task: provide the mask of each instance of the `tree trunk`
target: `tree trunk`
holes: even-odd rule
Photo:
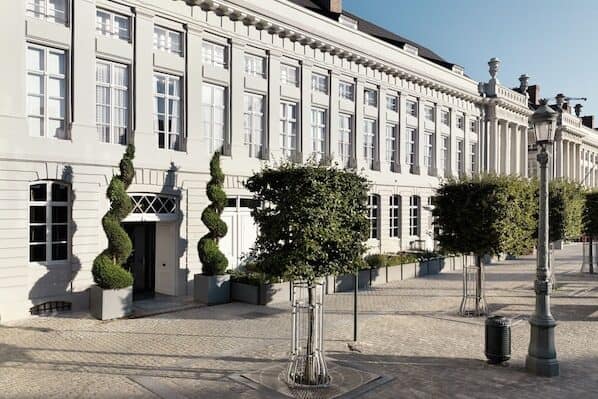
[[[482,255],[475,255],[476,261],[477,274],[476,289],[476,313],[479,315],[483,314],[482,303],[484,294],[483,292],[482,269]]]
[[[593,259],[593,240],[591,236],[589,239],[589,270],[590,274],[593,274],[594,272],[594,267],[593,269],[594,264]]]

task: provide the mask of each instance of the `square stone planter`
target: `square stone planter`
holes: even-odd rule
[[[236,282],[231,282],[231,296],[232,300],[256,305],[266,305],[276,303],[290,302],[291,298],[291,283],[287,282],[272,284],[266,284],[254,285]]]
[[[379,286],[387,283],[387,267],[384,267],[380,268],[370,269],[370,285],[373,286]]]
[[[216,305],[230,302],[230,275],[209,276],[201,274],[194,274],[194,288],[193,293],[194,297],[194,301],[208,305]]]
[[[103,289],[96,285],[92,285],[90,288],[89,305],[90,312],[93,317],[102,320],[107,320],[125,317],[131,314],[133,310],[133,287],[128,287],[121,289]]]
[[[439,274],[441,270],[441,264],[442,258],[436,258],[434,259],[430,259],[428,262],[428,274],[431,275]]]
[[[405,280],[414,278],[418,276],[419,267],[419,263],[409,263],[407,264],[403,264],[402,267],[402,279]]]
[[[341,275],[335,276],[334,283],[334,292],[345,292],[354,290],[354,275]],[[358,289],[367,288],[370,284],[370,270],[360,270],[358,277]]]

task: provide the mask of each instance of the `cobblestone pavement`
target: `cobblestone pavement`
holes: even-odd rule
[[[486,274],[487,299],[492,312],[513,317],[513,358],[506,367],[485,364],[483,352],[484,319],[480,318],[461,318],[456,313],[460,301],[462,281],[460,271],[389,284],[359,293],[359,352],[350,351],[346,345],[352,338],[352,294],[337,294],[326,297],[326,347],[329,361],[391,377],[391,381],[366,394],[364,398],[537,398],[598,397],[598,275],[580,274],[581,246],[573,245],[557,252],[556,266],[559,289],[554,293],[553,312],[559,323],[555,331],[562,376],[550,379],[535,377],[525,372],[523,365],[529,341],[529,325],[526,320],[533,310],[534,296],[532,288],[534,261],[531,257],[488,266]],[[82,314],[50,318],[38,317],[0,327],[0,398],[235,398],[250,399],[266,396],[230,378],[234,375],[260,370],[285,361],[289,347],[290,319],[287,307],[261,307],[234,303],[213,307],[187,310],[145,318],[100,322]]]

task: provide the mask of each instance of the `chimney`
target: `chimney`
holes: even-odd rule
[[[582,124],[587,127],[592,129],[596,129],[597,128],[594,123],[594,116],[592,115],[588,115],[590,116],[585,116],[581,117],[582,121]]]
[[[322,7],[323,7],[329,12],[337,14],[341,14],[342,12],[342,0],[318,0]]]
[[[536,84],[537,85],[530,85],[527,90],[527,92],[529,95],[529,102],[535,105],[539,105],[540,95],[540,86]]]

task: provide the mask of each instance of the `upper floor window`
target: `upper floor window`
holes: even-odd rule
[[[391,195],[389,198],[389,237],[400,237],[400,225],[401,203],[401,197],[398,195]]]
[[[477,132],[477,120],[473,119],[470,122],[470,131],[473,133]]]
[[[449,126],[450,124],[450,116],[449,111],[445,110],[442,110],[441,113],[441,123],[446,126]]]
[[[222,151],[226,135],[226,91],[225,87],[205,83],[202,86],[202,121],[205,141],[210,155],[216,151]]]
[[[386,98],[386,109],[395,112],[399,111],[398,110],[398,97],[394,95],[387,95]]]
[[[296,153],[297,145],[297,103],[285,102],[281,102],[280,107],[280,146],[284,156],[291,157]]]
[[[431,171],[434,165],[433,159],[434,157],[434,133],[430,132],[424,132],[424,166],[428,167],[428,172],[432,172]]]
[[[264,57],[256,55],[250,54],[245,54],[244,59],[245,66],[244,70],[246,75],[250,76],[266,78],[266,67],[265,65],[266,61]]]
[[[350,101],[354,101],[354,85],[355,84],[347,82],[341,81],[339,83],[339,96]]]
[[[328,77],[329,76],[313,72],[315,73],[312,73],[312,91],[322,92],[320,93],[328,94]]]
[[[471,161],[470,165],[472,174],[477,172],[477,162],[478,144],[476,143],[471,143],[471,147],[470,152]]]
[[[102,9],[96,9],[96,32],[101,35],[110,37],[126,41],[130,41],[130,17]]]
[[[449,154],[450,146],[450,137],[442,135],[441,139],[441,143],[440,154],[439,166],[442,167],[446,175],[450,170],[450,152]]]
[[[41,19],[50,22],[62,24],[66,24],[67,20],[68,0],[27,0],[27,15],[32,17]]]
[[[424,116],[426,120],[434,122],[435,118],[434,109],[432,106],[425,106],[424,109]]]
[[[215,67],[223,68],[227,68],[227,46],[206,41],[202,42],[202,60],[203,64]]]
[[[465,172],[465,168],[464,147],[464,140],[462,139],[457,139],[457,165],[459,173],[463,173]]]
[[[69,248],[70,194],[69,185],[60,182],[44,181],[31,184],[29,188],[30,193],[29,204],[29,262],[42,262],[63,261],[69,259]]]
[[[28,45],[27,50],[27,104],[28,128],[30,136],[39,137],[49,137],[63,139],[67,139],[65,126],[66,116],[66,60],[65,51],[41,46]]]
[[[407,100],[406,103],[406,110],[407,114],[413,116],[413,117],[417,117],[417,104],[415,101]]]
[[[311,113],[311,138],[312,146],[311,144],[312,155],[315,161],[319,161],[323,159],[326,149],[327,121],[327,110],[316,108],[312,108]]]
[[[380,215],[380,196],[375,194],[368,196],[368,202],[367,206],[368,212],[368,217],[370,224],[370,230],[369,239],[379,239],[379,229],[380,223],[379,219]]]
[[[288,85],[296,87],[299,85],[299,69],[297,66],[285,64],[281,64],[281,84]]]
[[[340,114],[339,117],[339,149],[338,147],[340,161],[343,167],[350,167],[350,161],[353,155],[353,131],[352,127],[353,123],[353,116],[346,114]]]
[[[463,130],[465,126],[464,120],[464,116],[462,115],[458,115],[456,119],[457,128]]]
[[[405,151],[406,161],[407,165],[413,166],[416,164],[417,148],[417,130],[413,128],[408,128],[406,133],[406,147],[405,145],[406,153]]]
[[[364,119],[363,142],[364,159],[365,159],[370,169],[374,169],[374,163],[376,159],[377,148],[377,136],[376,121],[369,119]]]
[[[244,118],[245,144],[248,148],[250,157],[262,158],[263,156],[264,143],[266,142],[264,113],[265,97],[262,95],[252,94],[246,93],[244,97]]]
[[[391,171],[398,171],[398,140],[398,126],[395,124],[386,124],[386,161],[389,163]]]
[[[171,53],[181,55],[183,51],[182,42],[182,32],[177,31],[166,28],[159,26],[154,27],[153,43],[154,49]]]
[[[181,126],[181,90],[180,77],[161,73],[154,73],[154,129],[158,136],[158,147],[164,149],[181,150],[182,145],[181,140],[182,127]]]
[[[376,107],[377,107],[378,94],[376,90],[370,89],[365,89],[364,92],[364,104],[369,106]]]
[[[108,143],[126,144],[127,140],[129,121],[129,79],[128,66],[116,63],[98,60],[96,64],[96,125],[100,141]]]

